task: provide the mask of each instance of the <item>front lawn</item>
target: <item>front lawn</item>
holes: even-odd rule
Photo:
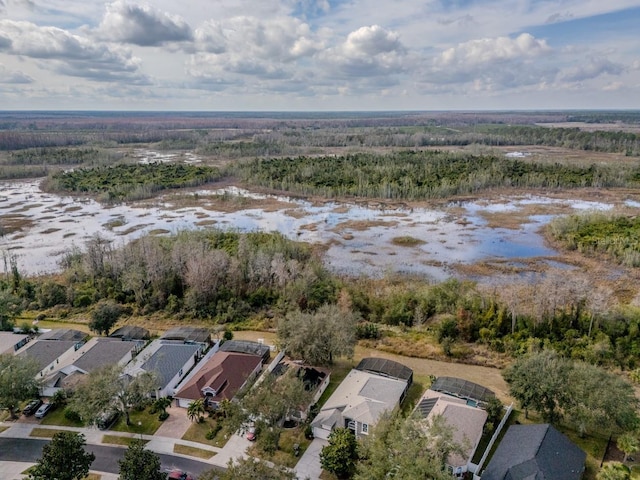
[[[152,435],[155,433],[162,423],[158,418],[158,413],[153,414],[149,413],[149,407],[142,411],[134,410],[130,412],[130,425],[126,424],[126,415],[121,415],[118,420],[110,430],[147,435]]]
[[[55,407],[48,412],[48,414],[39,422],[43,425],[53,425],[71,427],[81,427],[85,424],[81,421],[77,421],[71,420],[65,417],[64,413],[65,407]]]
[[[203,422],[192,424],[182,438],[182,439],[196,442],[221,448],[227,443],[228,439],[234,432],[230,431],[223,421],[209,418],[205,418]],[[208,439],[206,435],[210,432],[216,432],[214,438]]]

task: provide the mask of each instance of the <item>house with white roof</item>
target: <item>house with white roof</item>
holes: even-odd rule
[[[356,436],[368,435],[371,429],[384,413],[394,410],[404,398],[411,384],[413,372],[408,367],[393,361],[384,359],[364,358],[356,368],[351,371],[325,403],[321,410],[311,424],[314,436],[318,438],[327,439],[334,428],[345,427],[351,429]]]

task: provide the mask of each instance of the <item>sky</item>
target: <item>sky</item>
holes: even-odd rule
[[[134,0],[0,0],[0,110],[311,111],[612,109],[640,109],[640,0],[181,0],[155,0],[145,3]]]

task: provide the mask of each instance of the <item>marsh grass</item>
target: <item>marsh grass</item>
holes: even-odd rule
[[[391,243],[398,246],[411,247],[415,247],[427,243],[420,239],[410,236],[406,235],[404,236],[396,237],[392,238]]]

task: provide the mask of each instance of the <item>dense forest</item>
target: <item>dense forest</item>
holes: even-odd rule
[[[315,194],[327,197],[352,196],[414,200],[445,197],[475,193],[482,190],[501,187],[514,188],[557,188],[637,186],[640,182],[640,167],[573,166],[560,164],[543,164],[508,158],[435,151],[403,151],[384,155],[358,154],[339,156],[280,158],[239,163],[234,170],[241,179],[250,184],[304,194]]]
[[[220,175],[217,169],[212,167],[188,165],[175,163],[138,163],[136,164],[121,164],[113,166],[80,169],[58,172],[50,176],[41,186],[45,190],[72,193],[98,194],[101,201],[113,201],[134,200],[148,197],[161,190],[173,188],[195,187],[216,180]]]

